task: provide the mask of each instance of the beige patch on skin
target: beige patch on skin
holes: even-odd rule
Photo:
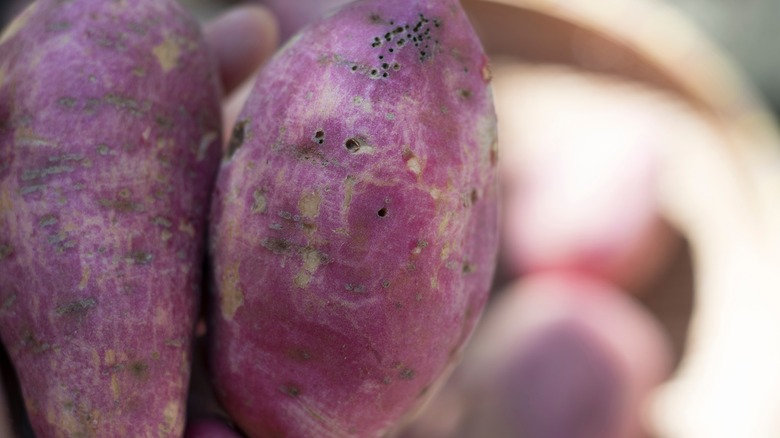
[[[167,310],[161,307],[157,307],[155,311],[154,320],[154,324],[159,327],[163,327],[168,325],[169,317],[168,319],[168,314]]]
[[[440,255],[440,259],[443,261],[448,259],[449,256],[452,252],[452,248],[451,244],[447,241],[445,241],[445,243],[442,248]]]
[[[177,66],[179,58],[182,52],[179,44],[174,37],[167,35],[161,43],[153,48],[152,51],[159,63],[164,73],[168,73]]]
[[[240,263],[234,263],[225,270],[221,279],[221,289],[220,300],[223,317],[228,320],[232,320],[239,307],[243,305],[244,301],[244,296],[240,286],[239,269]]]
[[[413,173],[418,176],[421,174],[422,170],[421,164],[418,158],[413,156],[408,160],[407,161],[407,168]]]
[[[304,252],[303,256],[304,262],[304,268],[308,271],[312,272],[316,271],[319,267],[321,263],[321,255],[317,250],[311,249]]]
[[[322,195],[318,192],[311,192],[309,193],[305,193],[300,199],[298,203],[298,208],[302,215],[306,218],[313,219],[319,215],[320,206],[322,201]]]
[[[159,424],[159,436],[162,437],[167,436],[173,432],[179,422],[179,418],[180,404],[175,401],[171,401],[165,406],[163,413],[163,423]]]
[[[308,248],[302,253],[303,263],[303,267],[296,275],[294,279],[295,285],[301,288],[307,287],[311,280],[313,275],[318,269],[322,262],[322,256],[316,249]]]
[[[307,287],[311,280],[311,274],[310,274],[304,270],[300,270],[295,277],[294,280],[295,285],[300,288],[304,288]]]
[[[25,25],[29,19],[36,8],[38,3],[34,2],[18,16],[15,20],[11,22],[5,30],[0,36],[0,44],[2,44],[11,38],[19,32]]]
[[[442,220],[439,224],[438,230],[438,234],[439,236],[443,236],[449,227],[452,216],[452,212],[446,212]]]
[[[251,209],[253,214],[261,214],[265,212],[267,207],[267,199],[264,192],[261,190],[256,190],[253,192],[254,202]]]
[[[91,355],[92,364],[93,368],[97,371],[99,371],[101,362],[101,358],[100,355],[97,350],[92,350]]]
[[[354,193],[354,189],[357,181],[354,176],[347,176],[344,181],[344,185],[345,195],[344,200],[342,206],[342,214],[346,214],[349,210]]]
[[[179,231],[183,232],[187,234],[191,237],[194,237],[195,233],[194,227],[193,227],[192,223],[191,223],[187,221],[181,221],[179,227]]]
[[[428,246],[427,242],[423,240],[420,240],[412,251],[412,255],[417,255],[421,254],[422,250]]]
[[[116,364],[116,354],[114,350],[113,349],[109,349],[105,351],[104,356],[104,362],[106,366],[112,366]]]
[[[116,374],[111,375],[111,381],[110,385],[112,394],[114,400],[118,400],[119,398],[120,389],[118,379]]]
[[[491,81],[492,79],[492,73],[488,64],[485,64],[482,69],[481,72],[483,80],[487,83]]]
[[[85,265],[82,270],[82,276],[80,282],[78,286],[79,290],[84,290],[88,284],[90,278],[90,274],[91,272],[89,266],[90,265]]]

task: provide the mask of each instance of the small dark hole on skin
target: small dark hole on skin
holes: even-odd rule
[[[389,68],[389,64],[387,63],[383,63],[382,66],[382,68],[386,70],[387,69]]]
[[[376,75],[378,74],[378,70],[374,69],[371,70],[371,75]]]
[[[394,49],[392,48],[388,49],[388,51],[392,53],[393,51],[394,53]]]
[[[383,218],[386,217],[388,212],[386,207],[382,207],[377,213],[378,216]]]
[[[386,72],[385,71],[382,75],[383,78],[387,78],[388,77],[388,73]]]
[[[357,66],[352,66],[352,71],[356,71],[358,68]]]
[[[384,56],[383,55],[379,55],[378,58],[379,60],[383,60],[384,58]]]
[[[242,120],[237,123],[234,128],[232,134],[231,138],[228,144],[228,153],[227,151],[228,158],[232,158],[234,154],[243,144],[245,140],[246,134],[246,125],[250,122],[247,120]]]
[[[320,130],[317,130],[315,133],[315,138],[318,139],[322,139],[324,136],[324,131]]]
[[[345,146],[348,151],[353,153],[357,152],[360,148],[361,145],[359,140],[352,138],[345,140]]]
[[[397,71],[400,70],[400,65],[398,63],[394,63],[392,66],[393,69]]]

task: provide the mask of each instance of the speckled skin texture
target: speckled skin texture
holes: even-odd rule
[[[211,364],[218,395],[237,424],[252,437],[377,437],[426,397],[431,386],[457,358],[483,308],[494,269],[497,242],[495,122],[486,57],[461,8],[455,0],[375,1],[356,2],[309,28],[282,49],[261,74],[240,117],[219,176],[212,211],[211,251],[213,258],[217,310],[213,317]]]
[[[189,373],[191,342],[200,286],[206,216],[220,155],[220,116],[218,83],[213,62],[194,19],[172,0],[40,0],[6,31],[0,41],[0,334],[19,374],[26,406],[38,437],[178,437],[183,433],[185,396]]]

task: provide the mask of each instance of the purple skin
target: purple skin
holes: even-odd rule
[[[100,0],[38,1],[7,29],[0,42],[0,334],[18,372],[29,416],[38,437],[106,437],[135,436],[180,437],[184,428],[184,404],[189,375],[192,337],[201,281],[207,209],[220,157],[221,119],[216,68],[195,20],[173,0],[104,1]]]
[[[221,420],[216,418],[200,418],[188,424],[184,438],[241,438],[241,436],[233,429]]]
[[[236,125],[218,180],[212,210],[211,252],[217,293],[210,357],[218,397],[241,429],[251,437],[378,437],[425,398],[432,384],[456,361],[484,306],[495,264],[497,243],[496,132],[486,55],[457,0],[358,1],[308,28],[283,49],[262,72]]]

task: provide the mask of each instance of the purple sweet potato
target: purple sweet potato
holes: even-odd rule
[[[173,0],[73,0],[69,1],[39,0],[8,28],[0,40],[0,334],[19,375],[28,413],[38,437],[173,437],[182,435],[194,322],[199,297],[207,211],[220,156],[220,125],[219,90],[213,57],[205,45],[196,21]]]
[[[304,30],[273,59],[261,73],[235,127],[218,179],[212,209],[210,252],[213,260],[216,295],[210,359],[218,397],[238,425],[250,436],[370,437],[380,435],[427,397],[431,387],[456,359],[484,306],[495,263],[497,242],[496,131],[486,56],[462,9],[455,0],[410,0],[394,2],[376,0],[356,2]]]
[[[242,438],[239,434],[222,420],[218,418],[199,418],[188,423],[184,438]]]

